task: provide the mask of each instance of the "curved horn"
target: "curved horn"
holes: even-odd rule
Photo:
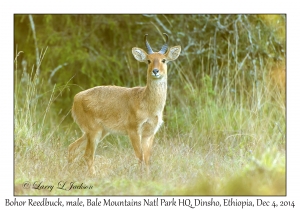
[[[148,54],[152,54],[153,52],[153,51],[147,40],[147,38],[148,34],[145,34],[144,41],[145,39],[145,43],[148,53]]]
[[[166,36],[166,39],[165,44],[164,44],[159,52],[161,54],[165,54],[168,48],[168,35],[166,33],[162,33]]]

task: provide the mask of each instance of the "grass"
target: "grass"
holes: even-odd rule
[[[182,88],[176,88],[170,84],[165,115],[165,123],[156,136],[153,150],[151,170],[151,174],[140,173],[138,165],[128,138],[121,136],[109,136],[97,146],[95,166],[98,173],[96,177],[90,177],[87,173],[87,168],[82,158],[83,150],[73,164],[67,164],[67,147],[82,134],[76,124],[69,120],[69,113],[60,113],[52,107],[58,97],[71,86],[67,84],[62,87],[51,87],[33,74],[26,78],[24,74],[14,76],[23,78],[15,81],[15,159],[15,195],[286,195],[285,106],[284,92],[272,85],[272,80],[265,79],[263,85],[258,87],[248,96],[237,96],[231,91],[215,91],[210,76],[206,75],[201,82],[202,88],[191,82],[185,82],[186,86]],[[64,189],[70,188],[71,181],[93,189],[80,189],[64,190],[59,188],[65,183]],[[25,182],[31,182],[31,188],[24,187]],[[48,186],[53,186],[51,192]]]

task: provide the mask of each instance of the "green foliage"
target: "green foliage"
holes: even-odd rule
[[[261,80],[262,76],[261,68],[265,66],[270,60],[283,60],[285,56],[285,41],[275,32],[281,28],[275,28],[260,15],[33,15],[37,37],[37,41],[39,50],[48,48],[46,56],[43,60],[43,66],[40,77],[50,81],[50,85],[63,85],[71,79],[70,83],[78,85],[82,88],[72,87],[69,92],[64,92],[63,100],[58,99],[55,105],[59,109],[68,109],[74,95],[81,90],[98,85],[118,85],[133,86],[145,83],[146,77],[145,72],[146,66],[136,62],[131,54],[131,48],[135,46],[144,47],[143,36],[147,32],[153,49],[158,50],[162,43],[162,32],[167,32],[170,36],[170,45],[181,45],[183,49],[181,57],[175,62],[176,70],[171,66],[172,85],[178,85],[188,81],[193,88],[200,86],[205,74],[212,80],[213,89],[217,95],[221,91],[233,91],[237,94],[248,94],[257,80]],[[35,63],[34,42],[30,25],[28,15],[15,15],[15,48],[25,52],[17,62],[27,61],[28,69]],[[277,16],[277,26],[285,24],[285,16]],[[60,69],[55,71],[61,65]]]

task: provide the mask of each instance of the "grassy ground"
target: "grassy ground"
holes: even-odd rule
[[[285,126],[285,91],[277,87],[267,75],[262,84],[248,94],[235,100],[236,95],[228,89],[215,92],[209,77],[204,75],[201,88],[192,83],[186,82],[184,87],[180,87],[170,84],[165,115],[165,123],[156,136],[153,150],[151,171],[149,175],[140,172],[133,150],[127,137],[119,136],[109,136],[97,146],[95,166],[98,173],[96,177],[90,177],[87,173],[87,169],[82,157],[83,150],[73,164],[67,164],[67,146],[81,135],[79,128],[70,119],[70,113],[61,113],[52,108],[56,98],[60,97],[62,91],[73,87],[67,83],[64,87],[49,87],[45,81],[36,77],[29,79],[22,75],[22,80],[15,83],[15,137],[14,141],[15,157],[15,195],[286,195],[286,176],[285,169],[286,165]],[[80,189],[64,190],[69,188],[72,181],[92,189]],[[27,181],[32,185],[27,190]]]

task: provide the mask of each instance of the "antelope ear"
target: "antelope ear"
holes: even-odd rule
[[[167,53],[167,60],[170,61],[176,60],[180,54],[181,50],[181,46],[173,46],[175,47],[171,47]]]
[[[147,55],[148,55],[144,50],[140,48],[135,47],[133,48],[132,49],[132,53],[136,60],[140,61],[141,62],[147,62]]]

